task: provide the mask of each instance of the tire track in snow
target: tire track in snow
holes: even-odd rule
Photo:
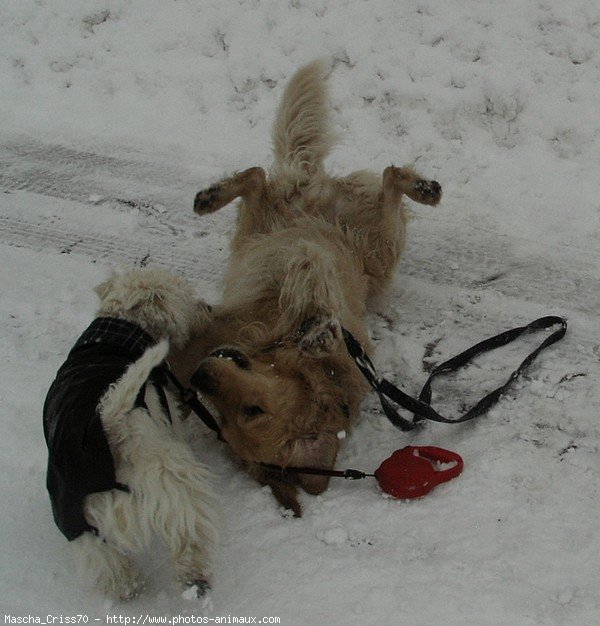
[[[81,151],[57,144],[45,144],[32,139],[4,139],[0,138],[0,188],[6,191],[26,191],[52,197],[85,203],[89,203],[91,197],[96,197],[98,202],[108,203],[116,210],[134,207],[152,218],[155,223],[152,229],[173,236],[197,226],[191,208],[193,198],[199,186],[191,177],[185,178],[181,172],[169,166],[98,154],[88,151]]]
[[[600,290],[598,286],[598,262],[591,258],[586,262],[584,254],[557,255],[555,259],[550,252],[544,258],[535,254],[515,256],[511,253],[511,241],[506,237],[463,228],[449,227],[442,235],[429,233],[425,235],[409,231],[407,248],[401,260],[402,272],[414,278],[440,285],[453,285],[474,292],[495,292],[505,296],[538,303],[547,307],[564,307],[587,314],[594,314],[600,306]]]
[[[37,251],[52,251],[64,254],[82,255],[91,258],[92,262],[108,260],[112,264],[157,265],[176,270],[183,273],[197,275],[200,266],[204,274],[218,271],[216,263],[212,264],[203,257],[202,258],[180,253],[176,249],[154,245],[150,240],[147,245],[135,243],[129,240],[112,235],[108,237],[81,230],[67,230],[15,218],[0,216],[0,242],[15,247],[21,247]]]
[[[100,154],[56,144],[46,144],[34,139],[0,138],[0,189],[10,192],[23,191],[90,204],[90,197],[96,195],[114,210],[129,210],[133,207],[151,219],[141,230],[153,240],[146,246],[138,238],[133,242],[115,235],[81,230],[66,230],[22,219],[2,217],[0,239],[4,243],[40,250],[51,250],[126,263],[155,263],[184,272],[197,271],[200,264],[204,274],[222,272],[223,254],[215,258],[204,251],[202,258],[191,258],[178,250],[177,236],[198,230],[200,222],[191,210],[191,201],[199,185],[183,172],[166,165]],[[472,292],[491,291],[512,298],[536,302],[547,308],[561,306],[587,314],[594,313],[600,306],[600,294],[595,276],[597,267],[580,259],[564,268],[561,259],[531,257],[527,259],[511,260],[510,242],[495,234],[459,225],[443,224],[443,229],[410,228],[408,246],[402,258],[400,272],[421,281]],[[230,216],[219,212],[210,226],[211,235],[224,232],[232,221]]]

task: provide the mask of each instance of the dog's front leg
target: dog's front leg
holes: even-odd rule
[[[249,468],[249,472],[259,483],[270,487],[274,497],[286,510],[292,510],[294,517],[298,518],[302,517],[302,509],[298,499],[298,490],[293,484],[283,481],[275,472],[257,465]]]
[[[299,348],[302,353],[309,354],[313,356],[325,356],[334,352],[341,344],[343,338],[341,324],[338,318],[330,315],[320,317],[310,318],[305,321],[298,332],[299,338]]]
[[[285,276],[280,290],[279,305],[283,314],[282,318],[290,331],[298,333],[301,350],[318,355],[323,355],[331,352],[342,338],[340,321],[343,305],[343,294],[337,275],[333,255],[314,242],[304,241],[297,244],[290,254],[285,269]]]

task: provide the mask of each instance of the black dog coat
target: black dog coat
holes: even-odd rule
[[[111,318],[97,318],[80,337],[59,370],[46,398],[43,410],[44,433],[49,452],[47,475],[47,484],[56,525],[70,542],[86,531],[97,532],[85,519],[83,505],[85,497],[91,493],[128,488],[116,481],[114,462],[98,412],[99,401],[110,386],[121,378],[130,364],[140,358],[147,349],[156,343],[152,337],[137,325],[121,319]],[[142,389],[135,406],[144,406]]]

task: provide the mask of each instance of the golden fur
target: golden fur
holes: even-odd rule
[[[365,324],[366,302],[382,293],[388,285],[404,245],[407,210],[402,202],[403,194],[422,204],[438,204],[442,188],[434,181],[425,181],[410,168],[386,167],[382,177],[363,170],[342,178],[331,177],[323,170],[323,161],[333,142],[329,127],[324,67],[317,61],[298,71],[287,86],[279,108],[273,134],[275,162],[268,175],[256,166],[217,183],[196,196],[194,209],[200,216],[216,210],[241,197],[221,305],[213,309],[213,320],[204,333],[174,360],[181,376],[191,381],[219,411],[224,436],[232,451],[258,480],[271,486],[277,499],[299,517],[302,511],[297,499],[296,482],[309,493],[320,493],[328,486],[328,477],[302,475],[293,480],[259,464],[332,468],[341,442],[338,433],[349,430],[358,417],[361,403],[369,388],[346,351],[340,330],[343,324],[370,352],[371,346]]]

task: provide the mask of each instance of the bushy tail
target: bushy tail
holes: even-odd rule
[[[147,350],[138,360],[131,364],[120,379],[110,387],[101,400],[99,410],[102,423],[109,439],[114,442],[121,440],[127,427],[123,422],[123,416],[134,407],[138,395],[142,387],[147,381],[151,371],[165,359],[169,349],[168,342],[164,340]]]
[[[292,169],[297,175],[303,173],[309,176],[322,167],[322,161],[329,152],[335,139],[329,128],[329,109],[327,101],[327,91],[325,77],[325,64],[320,61],[315,61],[297,71],[288,84],[284,92],[282,100],[279,106],[273,132],[273,141],[275,157],[274,170],[281,173]]]

